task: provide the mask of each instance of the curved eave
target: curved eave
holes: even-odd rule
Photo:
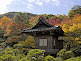
[[[63,36],[64,33],[62,29],[58,28],[53,28],[55,29],[41,29],[43,30],[39,29],[35,30],[37,29],[29,30],[26,29],[25,31],[21,31],[23,32],[21,33],[32,34],[35,32],[44,32],[42,31],[47,32],[48,32],[52,31],[59,34],[59,36]]]

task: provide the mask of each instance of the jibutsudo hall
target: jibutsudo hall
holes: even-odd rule
[[[26,29],[22,30],[22,34],[23,33],[34,36],[35,40],[35,48],[37,49],[41,49],[45,50],[45,55],[54,55],[59,52],[59,49],[60,51],[63,47],[63,40],[59,40],[58,38],[59,36],[63,36],[63,32],[64,33],[60,26],[56,26],[52,25],[46,21],[43,17],[40,17],[38,21],[33,27]]]

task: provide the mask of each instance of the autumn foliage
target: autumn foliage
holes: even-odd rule
[[[60,24],[59,24],[62,28],[64,31],[64,32],[73,31],[71,32],[78,30],[80,30],[81,26],[81,15],[79,14],[75,15],[74,15],[73,19],[69,19],[65,21],[64,21]]]
[[[0,26],[0,28],[5,30],[8,25],[9,24],[11,19],[5,16],[4,15],[2,19],[1,17]]]
[[[13,35],[20,33],[21,30],[22,32],[22,30],[30,27],[30,25],[23,23],[10,22],[7,28],[6,29],[6,34],[4,35],[8,34],[6,35],[13,34],[15,34]]]
[[[35,46],[34,42],[35,42],[33,37],[26,35],[23,36],[21,33],[22,30],[25,29],[29,28],[36,24],[38,21],[40,16],[44,17],[44,19],[52,25],[57,25],[61,27],[62,27],[62,29],[64,32],[65,37],[63,38],[64,42],[64,49],[65,47],[68,51],[68,49],[76,53],[77,52],[78,54],[79,49],[81,49],[80,45],[81,47],[81,5],[79,9],[79,6],[75,6],[74,9],[71,9],[68,14],[68,16],[64,15],[65,14],[61,15],[62,14],[55,15],[51,15],[53,14],[47,15],[48,14],[41,15],[29,16],[29,14],[27,13],[19,13],[14,16],[15,17],[9,18],[5,16],[2,16],[4,17],[0,19],[0,34],[3,32],[4,35],[3,35],[5,39],[6,39],[9,44],[10,42],[11,47],[12,46],[15,44],[18,44],[23,47],[22,50],[33,48],[35,48]],[[77,7],[78,9],[75,8]],[[16,45],[17,46],[19,45]]]
[[[33,18],[29,19],[29,24],[35,25],[37,22],[40,16],[35,16],[37,17],[31,17]]]
[[[56,18],[46,19],[46,22],[47,20],[50,24],[55,25],[56,25],[62,22],[61,21],[59,18],[55,17]]]

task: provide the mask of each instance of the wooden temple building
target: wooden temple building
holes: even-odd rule
[[[59,35],[60,36],[63,36],[63,32],[64,33],[60,26],[56,26],[52,25],[46,21],[43,17],[40,17],[38,21],[33,27],[26,29],[22,30],[22,34],[23,33],[34,36],[35,38],[35,48],[37,49],[41,49],[45,50],[45,54],[48,55],[50,54],[51,55],[55,54],[59,52],[59,50],[63,48],[63,40],[58,40]]]

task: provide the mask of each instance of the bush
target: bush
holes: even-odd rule
[[[19,60],[20,61],[28,61],[26,57]]]
[[[0,55],[0,60],[5,61],[15,61],[16,59],[16,57],[9,54],[1,56]]]
[[[0,52],[0,60],[3,61],[19,61],[17,60],[24,58],[22,57],[26,57],[25,56],[22,51],[21,51],[17,49],[8,48],[4,49],[4,50]]]
[[[22,44],[15,44],[14,47],[15,48],[21,49],[22,48]]]
[[[74,57],[70,58],[64,61],[81,61],[81,57]]]
[[[34,61],[43,61],[44,59],[44,52],[46,51],[37,49],[33,49],[31,50],[30,50],[26,57],[27,57],[27,60]]]
[[[60,57],[57,57],[56,56],[55,61],[62,61],[64,60]]]
[[[72,51],[67,51],[64,49],[63,49],[58,52],[60,53],[57,53],[57,56],[62,57],[64,60],[69,58],[73,57],[73,55]]]
[[[45,58],[45,61],[55,61],[53,57],[49,55],[50,56],[46,56]]]

